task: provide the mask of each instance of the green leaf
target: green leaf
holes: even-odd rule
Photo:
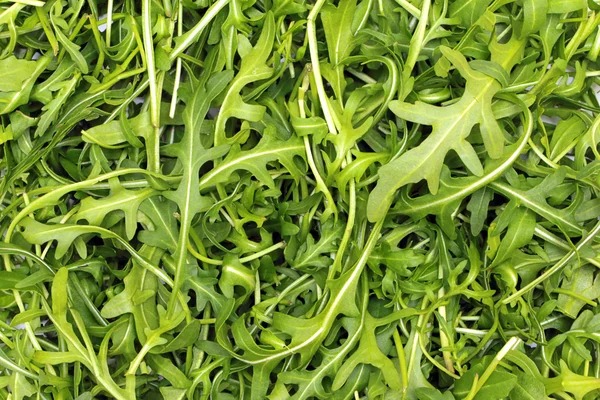
[[[298,385],[298,391],[290,398],[295,399],[306,399],[312,396],[316,396],[320,398],[324,398],[332,395],[323,387],[325,378],[334,378],[342,362],[346,356],[356,345],[364,328],[364,320],[356,318],[348,318],[343,321],[344,328],[348,331],[348,337],[344,344],[333,350],[323,347],[319,351],[323,358],[320,364],[316,369],[310,370],[302,370],[290,371],[280,374],[279,379],[284,384],[293,384]]]
[[[172,340],[165,345],[164,349],[161,350],[161,353],[165,353],[175,351],[190,346],[196,342],[198,338],[201,325],[200,321],[197,320],[193,320],[183,328],[183,330]]]
[[[355,159],[339,173],[335,175],[335,177],[338,189],[344,194],[348,183],[352,179],[360,180],[360,179],[370,167],[376,163],[383,163],[388,157],[388,155],[384,153],[367,153],[356,151],[352,151]]]
[[[20,271],[0,271],[0,277],[2,277],[2,280],[0,284],[0,288],[4,290],[17,288],[18,284],[28,276],[25,273]]]
[[[204,189],[210,186],[228,181],[233,173],[238,170],[244,170],[248,171],[262,183],[270,187],[274,187],[274,183],[267,168],[267,163],[277,161],[283,165],[294,177],[300,177],[302,174],[301,170],[296,164],[295,157],[304,157],[304,146],[301,140],[297,138],[292,138],[287,141],[281,141],[275,134],[265,130],[264,135],[256,146],[249,150],[242,150],[236,145],[232,146],[224,160],[208,173],[203,176],[200,181],[200,188]]]
[[[505,210],[500,218],[504,218],[508,220],[508,229],[503,238],[497,251],[494,259],[490,267],[496,266],[513,256],[515,251],[529,243],[533,237],[536,224],[536,219],[534,213],[527,209],[518,208],[513,210]],[[491,235],[496,234],[495,230]]]
[[[174,286],[169,305],[169,313],[173,313],[174,302],[182,284],[189,277],[185,270],[188,238],[192,220],[197,213],[208,209],[212,203],[208,198],[200,195],[200,188],[198,180],[199,172],[202,165],[225,154],[228,148],[224,146],[208,149],[204,149],[200,141],[199,135],[212,101],[223,91],[233,76],[230,72],[222,72],[211,77],[206,84],[206,87],[199,87],[187,105],[186,112],[184,116],[185,126],[184,136],[180,142],[171,147],[168,154],[177,156],[183,169],[183,176],[177,190],[163,193],[166,198],[176,203],[180,213],[180,232],[177,244],[177,250],[175,254],[175,273]]]
[[[41,115],[39,122],[34,135],[36,136],[42,136],[48,129],[52,122],[56,120],[58,114],[70,95],[74,90],[79,81],[79,77],[77,74],[73,79],[61,83],[53,87],[54,90],[58,89],[58,93],[55,98],[43,107],[42,110],[44,111]]]
[[[393,211],[399,210],[415,219],[419,219],[431,214],[439,217],[441,227],[448,236],[453,237],[455,233],[453,215],[465,197],[500,177],[519,157],[527,142],[527,136],[524,135],[518,143],[506,149],[505,156],[497,160],[487,160],[482,178],[473,176],[457,178],[451,178],[447,168],[443,168],[440,180],[440,189],[434,196],[430,193],[414,198],[409,198],[404,191]]]
[[[22,80],[19,86],[14,90],[8,91],[0,90],[0,115],[14,111],[17,107],[28,103],[30,94],[38,77],[44,72],[48,65],[52,61],[52,57],[49,54],[38,59],[35,63],[35,69],[29,73],[26,79]],[[14,82],[18,82],[17,78]]]
[[[548,0],[548,13],[553,13],[560,14],[567,13],[587,8],[587,2],[584,0]]]
[[[586,129],[586,126],[584,122],[581,118],[575,116],[568,119],[562,120],[557,124],[556,128],[552,134],[550,145],[551,151],[549,156],[553,159],[561,157],[574,146],[575,143]]]
[[[51,241],[56,240],[57,244],[55,255],[58,258],[62,257],[68,250],[75,240],[82,235],[96,231],[92,228],[91,230],[89,226],[82,226],[70,224],[47,225],[36,221],[28,217],[21,221],[21,225],[24,229],[23,235],[29,243],[38,244],[43,244]],[[85,257],[85,253],[81,256]]]
[[[171,387],[165,386],[164,386],[159,389],[165,400],[181,400],[185,398],[186,390],[184,389],[179,389]]]
[[[419,388],[416,390],[416,394],[419,399],[426,400],[454,400],[454,397],[451,392],[444,392],[443,394],[438,390],[431,388]]]
[[[81,52],[79,51],[80,47],[71,41],[62,31],[57,25],[56,17],[54,17],[54,13],[50,13],[50,20],[54,29],[54,32],[58,41],[66,51],[82,73],[86,75],[89,71],[87,63]]]
[[[71,323],[67,320],[68,306],[68,292],[67,288],[68,276],[68,270],[63,267],[57,272],[52,285],[52,308],[48,315],[58,332],[66,342],[69,351],[64,353],[58,352],[53,352],[37,351],[34,356],[37,362],[54,364],[77,361],[82,363],[94,373],[98,381],[109,393],[118,398],[129,399],[134,398],[132,385],[127,385],[126,389],[120,388],[113,380],[109,372],[106,358],[100,361],[92,349],[90,349],[90,340],[88,335],[85,331],[80,319],[74,311],[71,312],[77,324],[79,331],[83,338],[85,346],[76,334]]]
[[[177,206],[173,201],[163,200],[159,197],[150,197],[142,202],[139,207],[139,210],[149,217],[153,225],[153,229],[139,232],[138,237],[144,243],[150,246],[157,247],[174,252],[177,247],[177,239],[179,235],[176,218],[175,217]]]
[[[528,190],[524,190],[518,189],[499,181],[492,183],[490,187],[512,200],[513,204],[526,207],[537,214],[551,221],[561,229],[567,232],[581,232],[582,229],[577,222],[575,216],[575,212],[579,205],[577,201],[573,202],[567,208],[557,209],[549,205],[547,199],[555,188],[564,181],[566,170],[561,168],[551,175],[549,175],[538,185]]]
[[[490,376],[480,389],[477,392],[474,399],[483,400],[498,400],[507,398],[517,383],[517,376],[507,372],[496,370]],[[453,392],[457,398],[464,398],[470,391],[473,385],[476,384],[475,376],[483,372],[483,366],[480,364],[477,369],[471,369],[457,382]]]
[[[517,377],[510,373],[502,371],[495,371],[477,393],[474,399],[479,400],[498,400],[507,398],[517,383]]]
[[[491,107],[492,98],[500,88],[499,84],[492,78],[471,69],[462,54],[447,48],[442,48],[443,55],[452,62],[466,80],[465,92],[459,101],[447,107],[436,107],[423,103],[410,104],[396,101],[390,103],[390,109],[400,117],[421,124],[432,125],[433,132],[418,146],[408,151],[397,159],[379,169],[378,184],[369,197],[368,214],[371,221],[381,220],[390,204],[395,191],[406,184],[418,182],[423,179],[427,181],[430,192],[435,195],[439,186],[439,177],[446,154],[451,150],[455,150],[468,170],[474,175],[479,176],[483,175],[483,167],[472,145],[466,140],[475,124],[480,124],[484,143],[488,154],[493,158],[502,157],[504,140],[500,128],[493,115]],[[513,57],[522,51],[522,43],[514,40],[503,46],[509,47],[505,51],[512,52]],[[500,62],[505,69],[510,70],[514,62],[511,56]]]
[[[580,298],[561,293],[558,297],[558,307],[566,314],[573,317],[577,316],[586,303],[583,299],[596,300],[600,295],[600,278],[595,277],[595,269],[587,264],[575,270],[570,278],[565,280],[561,286],[561,288],[582,297]]]
[[[525,373],[519,373],[517,376],[517,382],[513,390],[511,391],[509,396],[510,400],[543,400],[547,398],[543,382],[532,376]]]
[[[94,143],[107,148],[112,148],[115,146],[120,145],[128,141],[126,134],[125,123],[135,136],[145,136],[146,132],[151,129],[151,124],[148,112],[143,112],[130,119],[122,119],[95,126],[89,129],[82,131],[82,136],[84,141],[90,143]]]
[[[369,364],[381,370],[387,385],[394,390],[401,390],[402,384],[399,372],[392,361],[379,349],[378,342],[376,335],[376,327],[385,325],[399,318],[407,317],[414,313],[414,310],[406,309],[382,318],[376,319],[371,316],[369,312],[364,312],[364,325],[358,347],[340,368],[332,384],[333,391],[340,389],[343,384],[358,364]]]
[[[239,70],[226,91],[221,110],[216,120],[215,146],[226,144],[232,144],[238,141],[239,134],[229,138],[226,135],[225,126],[229,118],[239,118],[254,122],[257,122],[261,120],[265,111],[265,106],[246,103],[240,94],[240,92],[244,87],[253,82],[271,77],[274,69],[266,65],[273,45],[273,40],[275,33],[275,25],[273,13],[267,13],[265,19],[261,34],[255,46],[249,51],[243,55]]]
[[[141,203],[150,197],[157,194],[152,188],[148,188],[139,190],[129,190],[124,188],[117,179],[109,181],[111,192],[108,196],[101,199],[96,199],[88,197],[81,201],[81,206],[76,216],[76,221],[87,220],[90,225],[100,226],[107,215],[114,211],[120,211],[124,215],[125,221],[127,238],[131,240],[135,235],[137,228],[137,213]]]
[[[373,253],[369,258],[368,265],[381,275],[380,266],[383,265],[395,272],[398,275],[407,277],[411,275],[409,268],[415,267],[421,264],[425,261],[425,256],[417,251],[410,249],[393,249],[389,244],[384,242],[379,247],[375,249]]]
[[[321,13],[321,20],[323,25],[330,61],[335,67],[342,62],[350,55],[355,45],[355,37],[351,29],[352,23],[356,9],[356,0],[341,0],[336,8],[333,4],[326,4]]]
[[[463,25],[469,27],[475,24],[485,11],[492,2],[491,0],[468,0],[470,1],[458,2],[453,2],[449,8],[449,12],[450,16],[460,18]]]
[[[467,210],[471,212],[470,220],[471,224],[471,232],[475,237],[482,231],[488,212],[489,203],[493,198],[493,192],[488,189],[484,188],[475,192],[472,196],[467,206]]]
[[[234,298],[234,287],[240,287],[244,289],[246,294],[251,293],[255,287],[256,281],[254,272],[250,269],[241,264],[238,258],[232,255],[228,255],[223,261],[223,265],[221,275],[218,284],[221,291],[226,298]]]
[[[536,32],[544,25],[549,6],[552,1],[544,0],[525,0],[523,3],[523,10],[524,16],[523,27],[520,33],[520,37],[523,38],[532,33]]]
[[[216,292],[214,288],[218,281],[216,277],[217,273],[210,271],[198,271],[198,275],[190,277],[183,285],[183,290],[192,290],[195,292],[196,302],[196,308],[199,310],[204,310],[207,303],[210,303],[217,312],[221,309],[225,300],[222,294]]]
[[[38,389],[34,385],[29,382],[23,374],[17,372],[12,375],[11,383],[9,383],[12,393],[12,398],[17,400],[21,400],[37,393]]]
[[[344,225],[340,223],[335,223],[331,219],[322,225],[319,239],[317,243],[309,233],[304,244],[300,246],[293,259],[289,260],[290,265],[297,270],[309,272],[329,267],[334,262],[328,254],[337,250],[339,241],[341,239],[344,229]]]
[[[147,358],[149,366],[171,383],[173,386],[173,388],[185,389],[189,387],[191,383],[187,378],[184,373],[179,370],[171,361],[163,357],[156,355],[150,354]],[[173,394],[172,392],[169,394]]]
[[[8,92],[20,90],[25,81],[29,79],[36,70],[36,62],[21,59],[11,56],[0,61],[0,92]]]
[[[586,202],[582,203],[580,207],[577,211],[575,215],[576,220],[579,222],[595,219],[600,215],[600,203],[599,199],[593,199]]]

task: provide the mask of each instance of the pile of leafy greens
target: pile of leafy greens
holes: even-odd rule
[[[6,399],[363,399],[494,400],[593,399],[600,398],[600,146],[600,105],[596,97],[600,75],[600,6],[591,0],[10,0],[0,2],[0,399]]]

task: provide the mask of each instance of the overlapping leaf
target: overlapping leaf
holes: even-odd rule
[[[597,91],[600,58],[598,6],[585,0],[459,1],[354,0],[330,1],[246,0],[107,2],[21,0],[0,5],[0,293],[0,398],[89,399],[97,397],[122,399],[400,399],[404,400],[596,398],[600,387],[597,371],[600,208],[600,142]]]

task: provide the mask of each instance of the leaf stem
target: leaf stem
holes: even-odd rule
[[[11,221],[10,225],[6,230],[4,242],[9,243],[18,224],[24,217],[33,212],[50,204],[53,204],[64,195],[70,192],[85,189],[98,183],[116,177],[129,174],[143,174],[157,178],[162,179],[162,175],[138,168],[125,168],[94,177],[86,180],[55,188],[50,192],[34,200],[23,208]]]
[[[151,15],[152,5],[150,0],[142,0],[142,27],[143,41],[146,59],[146,66],[148,74],[150,95],[150,118],[153,129],[153,133],[148,139],[148,147],[147,151],[148,163],[148,169],[153,172],[160,172],[160,100],[158,96],[158,91],[157,76],[154,55],[154,46],[152,34]]]
[[[260,251],[248,256],[239,259],[240,263],[244,264],[268,254],[276,250],[284,248],[286,244],[282,241]]]
[[[180,36],[181,41],[177,43],[169,55],[169,60],[172,62],[192,44],[196,42],[198,38],[203,31],[216,16],[231,0],[218,0],[211,6],[210,6],[198,23],[189,31],[182,36]]]
[[[420,13],[418,17],[419,21],[412,37],[410,41],[410,45],[406,61],[405,62],[402,75],[404,81],[408,80],[416,63],[418,57],[424,44],[425,33],[429,16],[429,11],[431,3],[431,0],[424,0],[422,6]],[[408,95],[403,88],[403,96]]]
[[[330,133],[333,134],[337,134],[337,130],[331,114],[326,93],[324,88],[322,75],[321,75],[315,24],[318,15],[326,0],[317,0],[307,18],[307,33],[311,64],[311,69],[314,75],[318,96],[325,119]]]
[[[401,391],[403,394],[406,392],[409,383],[408,372],[406,361],[406,357],[403,344],[402,343],[401,338],[398,332],[398,329],[394,329],[393,334],[393,338],[397,353],[398,357],[401,374],[402,387]]]
[[[537,224],[534,230],[534,234],[539,237],[555,245],[568,251],[573,249],[573,247],[566,243],[555,235],[544,228],[538,224]],[[585,257],[584,260],[597,267],[600,268],[600,261],[589,257]]]
[[[472,400],[480,389],[481,389],[492,374],[495,370],[497,366],[500,362],[506,355],[510,351],[514,349],[521,341],[521,339],[513,335],[509,340],[496,355],[479,379],[476,386],[476,389],[470,393],[465,400]]]
[[[454,365],[450,351],[446,350],[442,350],[442,353],[445,365],[448,370],[453,373],[455,372]],[[450,344],[449,339],[445,332],[441,323],[440,324],[439,330],[440,344],[442,348],[448,348]],[[440,317],[445,323],[447,322],[446,315],[446,309],[445,305],[440,305],[439,310]],[[439,290],[438,295],[443,298],[445,292],[443,285]],[[443,277],[440,278],[443,279]]]
[[[259,258],[274,251],[283,248],[287,245],[282,241],[260,251],[245,257],[240,258],[239,262],[243,264]],[[212,265],[223,265],[223,260],[215,260],[201,254],[193,248],[188,241],[188,249],[192,255],[202,262]]]
[[[181,79],[182,60],[179,56],[176,61],[176,65],[175,78],[169,114],[170,118],[174,118],[176,109],[178,93],[179,88]],[[178,36],[181,36],[183,31],[183,10],[182,1],[180,0],[178,6],[178,17],[177,24]]]
[[[46,3],[42,1],[34,0],[8,0],[15,3],[32,6],[35,7],[43,7]]]
[[[304,136],[304,145],[310,169],[314,176],[317,183],[317,190],[324,194],[327,203],[326,208],[332,210],[331,212],[337,217],[337,208],[328,187],[323,180],[315,163],[312,152],[310,142],[308,136]],[[308,73],[303,76],[302,86],[298,90],[298,99],[299,113],[301,118],[306,118],[305,103],[305,93],[307,92],[310,82]]]
[[[106,25],[106,32],[105,30],[106,36],[105,43],[106,47],[110,47],[111,39],[112,28],[113,16],[113,4],[114,0],[108,0],[107,3]],[[92,20],[91,18],[90,21]]]
[[[593,307],[597,307],[597,303],[590,299],[589,299],[578,293],[573,292],[573,291],[560,288],[556,288],[552,291],[559,294],[562,294],[573,298],[583,302]]]
[[[399,5],[416,18],[419,19],[421,16],[421,10],[416,7],[406,0],[395,0],[398,5]]]
[[[532,281],[524,287],[508,297],[499,302],[498,304],[505,305],[510,303],[531,290],[558,271],[565,267],[589,242],[594,240],[597,235],[600,234],[600,222],[598,222],[592,231],[589,232],[586,237],[579,242],[575,248],[570,251],[558,262],[555,265],[548,269],[541,275]]]
[[[335,273],[340,271],[342,268],[343,256],[350,239],[354,227],[356,212],[356,188],[355,179],[351,178],[349,184],[349,210],[348,217],[345,229],[337,251],[336,253],[334,262],[329,272],[328,279],[332,279]]]
[[[207,264],[212,265],[223,265],[223,261],[221,260],[215,260],[205,256],[201,254],[193,248],[192,244],[188,241],[187,246],[188,251],[196,258],[200,261]]]

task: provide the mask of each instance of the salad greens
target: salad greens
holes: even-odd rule
[[[595,399],[600,397],[600,101],[600,5],[592,0],[219,0],[8,0],[0,3],[0,399],[319,399],[492,400]]]

